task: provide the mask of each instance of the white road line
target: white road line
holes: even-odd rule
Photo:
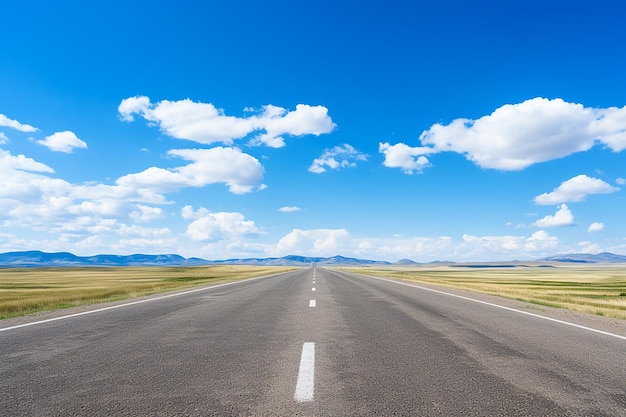
[[[313,286],[312,291],[316,291],[316,288],[314,287]]]
[[[432,292],[457,298],[478,303],[513,312],[530,316],[537,318],[554,322],[597,333],[616,338],[626,340],[626,336],[624,336],[608,332],[557,319],[529,312],[508,307],[484,301],[446,292],[413,284],[406,283],[388,279],[371,276],[368,275],[368,277],[401,285],[409,286],[423,290]]]
[[[310,300],[309,305],[309,307],[316,307],[316,300]]]
[[[311,342],[308,342],[303,344],[301,357],[297,381],[294,396],[294,400],[298,402],[305,402],[313,400],[314,392],[315,355],[315,343]]]
[[[260,279],[267,278],[267,276],[262,277],[251,278],[240,281],[227,283],[185,291],[183,292],[165,295],[112,306],[82,312],[48,319],[22,324],[4,328],[0,328],[0,332],[12,330],[25,327],[57,321],[71,318],[120,308],[134,305],[156,301],[169,298],[176,297],[193,293],[236,284],[248,281],[252,281]]]

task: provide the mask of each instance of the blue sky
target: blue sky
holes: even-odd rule
[[[609,251],[626,255],[626,30],[623,23],[626,7],[622,1],[451,1],[429,2],[368,1],[264,2],[139,1],[135,2],[22,1],[0,3],[0,163],[0,250],[69,251],[83,256],[99,253],[174,253],[211,259],[299,255],[322,256],[340,255],[391,261],[402,259],[472,261],[534,259],[558,253]]]

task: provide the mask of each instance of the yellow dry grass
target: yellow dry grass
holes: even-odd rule
[[[292,269],[284,267],[234,266],[223,266],[179,267],[137,267],[45,268],[0,269],[0,319],[19,316],[41,311],[64,308],[87,304],[118,300],[199,285],[209,285],[267,275]]]
[[[446,266],[392,267],[352,268],[352,272],[437,285],[462,289],[514,299],[541,305],[567,309],[622,319],[626,319],[626,265],[556,265],[500,267],[491,265],[487,267],[454,267]]]

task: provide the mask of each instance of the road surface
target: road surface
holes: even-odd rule
[[[626,324],[614,324],[613,331],[598,331],[586,324],[547,320],[539,310],[510,308],[511,302],[477,295],[463,298],[450,293],[320,268],[307,268],[288,273],[209,288],[204,288],[98,310],[48,321],[33,322],[34,318],[0,321],[0,416],[497,416],[626,415]]]

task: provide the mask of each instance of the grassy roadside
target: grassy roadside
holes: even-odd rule
[[[487,267],[452,267],[448,266],[432,267],[427,266],[413,267],[404,267],[340,268],[351,272],[423,283],[462,289],[509,298],[545,306],[567,309],[626,320],[626,265],[567,265],[547,267],[543,266]]]
[[[237,266],[223,266],[184,267],[142,267],[38,268],[0,269],[0,319],[20,316],[37,312],[125,299],[162,292],[202,285],[216,284],[273,274],[294,269],[285,267]]]

